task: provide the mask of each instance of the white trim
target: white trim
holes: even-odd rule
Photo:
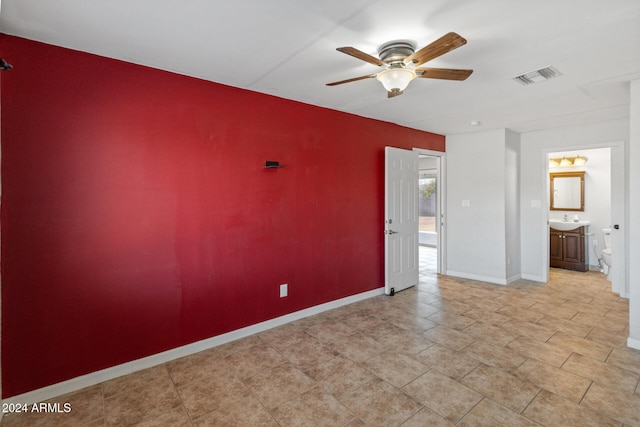
[[[506,279],[502,279],[493,277],[471,274],[460,272],[449,270],[447,270],[446,275],[456,277],[484,282],[500,285],[506,285],[508,284]]]
[[[454,271],[448,270],[447,275],[461,278],[468,279],[500,285],[508,285],[518,280],[527,278],[520,274],[516,274],[504,279],[465,273]]]
[[[0,403],[12,403],[31,404],[43,401],[107,381],[128,374],[155,366],[208,349],[289,323],[298,320],[333,309],[384,294],[384,288],[378,288],[373,290],[350,296],[308,308],[266,321],[210,338],[129,362],[81,376],[19,395],[10,397],[1,401]]]
[[[445,209],[446,205],[446,152],[437,151],[414,147],[412,151],[416,151],[421,155],[429,156],[438,158],[437,169],[437,185],[436,189],[437,211],[436,225],[437,241],[436,245],[437,257],[437,274],[443,274],[446,270],[446,228],[443,223],[446,225],[446,213]]]
[[[534,281],[544,283],[546,283],[543,276],[527,274],[522,274],[521,277],[522,279]]]
[[[550,267],[550,235],[549,224],[550,202],[550,177],[549,158],[554,149],[552,146],[546,150],[542,150],[542,161],[544,172],[544,185],[542,194],[546,195],[543,205],[545,207],[544,214],[541,218],[544,222],[545,231],[543,238],[542,253],[542,257],[545,267],[542,272],[541,282],[546,283],[549,281]]]
[[[640,339],[636,339],[634,338],[628,337],[627,341],[627,345],[628,347],[640,350]]]
[[[522,279],[521,274],[518,273],[511,276],[506,280],[506,284],[510,284],[516,281]]]

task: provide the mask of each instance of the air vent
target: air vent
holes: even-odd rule
[[[561,74],[554,66],[549,66],[544,68],[526,73],[512,78],[523,85],[528,85],[544,81],[560,76]]]

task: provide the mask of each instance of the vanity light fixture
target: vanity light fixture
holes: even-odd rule
[[[551,168],[564,167],[579,166],[583,166],[588,162],[588,158],[584,156],[579,155],[575,157],[549,158],[549,167]]]
[[[568,167],[573,165],[573,162],[565,157],[563,157],[560,162],[560,166],[563,167]]]
[[[573,165],[576,166],[582,166],[586,164],[588,159],[586,157],[582,156],[577,156],[573,161]]]

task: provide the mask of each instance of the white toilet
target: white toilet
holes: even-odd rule
[[[611,280],[610,279],[611,275],[612,262],[611,257],[612,257],[611,252],[611,230],[612,229],[608,228],[603,229],[604,239],[604,248],[601,253],[602,260],[604,265],[604,273],[607,274],[607,279]]]

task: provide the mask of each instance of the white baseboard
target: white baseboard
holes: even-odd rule
[[[521,274],[516,274],[511,276],[506,280],[506,284],[510,284],[516,281],[521,279]]]
[[[521,278],[525,280],[529,280],[539,282],[544,283],[545,281],[542,276],[533,275],[527,274],[523,274],[522,273]]]
[[[635,349],[640,350],[640,339],[636,339],[634,338],[628,337],[627,342],[627,346]]]
[[[155,366],[208,349],[289,323],[304,318],[346,305],[384,294],[384,288],[376,289],[315,306],[266,321],[210,338],[146,357],[81,376],[22,394],[3,399],[0,403],[12,403],[31,404],[40,402],[94,385],[128,374]]]
[[[476,275],[475,274],[471,274],[460,272],[455,271],[447,270],[446,275],[456,277],[467,279],[491,283],[499,285],[507,285],[507,280],[493,277]]]

